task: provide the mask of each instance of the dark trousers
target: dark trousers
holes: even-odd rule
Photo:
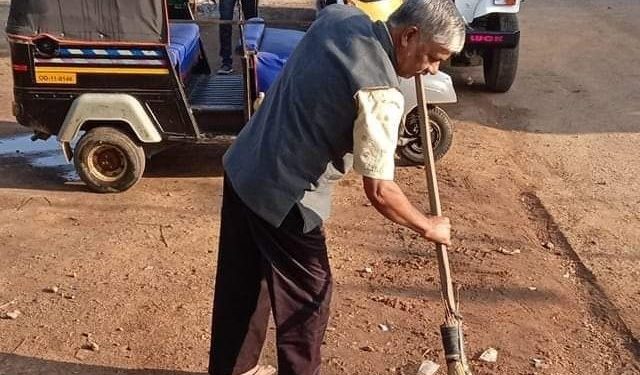
[[[292,209],[280,227],[275,228],[254,214],[238,197],[229,183],[225,178],[221,222],[221,228],[213,312],[213,323],[209,370],[211,375],[237,375],[249,370],[257,364],[266,336],[269,314],[272,309],[276,326],[276,339],[279,375],[318,375],[321,366],[320,350],[328,320],[332,285],[332,279],[323,230],[319,227],[308,233],[302,233],[303,221],[297,206]]]
[[[228,24],[222,24],[219,26],[220,48],[220,55],[223,64],[232,64],[232,25]],[[223,20],[233,20],[234,8],[237,0],[221,0],[219,5],[220,19]],[[244,17],[246,19],[252,18],[257,16],[258,4],[258,0],[240,0]]]

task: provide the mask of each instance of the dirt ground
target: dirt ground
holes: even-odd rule
[[[540,0],[523,5],[521,62],[517,82],[509,93],[496,95],[483,92],[481,72],[478,68],[452,70],[461,102],[445,108],[457,122],[453,150],[438,164],[444,212],[453,219],[455,234],[450,256],[456,282],[460,285],[468,352],[476,374],[640,374],[640,283],[640,163],[635,159],[640,142],[639,39],[640,4],[635,0]],[[92,195],[71,174],[52,141],[36,147],[26,144],[10,116],[11,89],[6,44],[0,44],[0,177],[0,313],[20,310],[18,319],[0,319],[0,374],[184,375],[205,373],[208,359],[212,291],[222,188],[220,160],[226,145],[177,148],[152,158],[143,181],[126,194]],[[336,281],[331,320],[324,348],[323,374],[414,374],[424,358],[444,364],[438,328],[443,316],[434,251],[411,232],[385,221],[367,204],[357,176],[351,175],[341,182],[334,200],[334,214],[327,226],[331,259]],[[397,180],[415,203],[426,202],[423,168],[403,167],[397,169]],[[478,354],[491,346],[500,352],[495,365],[477,361]],[[276,364],[271,336],[264,354],[264,363]],[[97,351],[83,349],[90,341],[100,345]],[[0,1],[0,17],[7,8]]]

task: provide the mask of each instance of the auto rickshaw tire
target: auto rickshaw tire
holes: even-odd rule
[[[434,153],[434,160],[440,160],[449,150],[453,141],[453,125],[451,120],[447,113],[439,107],[431,105],[428,109],[429,120],[432,131],[432,145]],[[422,140],[420,132],[420,123],[418,109],[414,108],[407,116],[405,120],[404,132],[403,136],[414,138],[400,148],[400,153],[402,157],[412,164],[424,164],[424,156],[422,148]]]
[[[499,48],[486,50],[483,54],[483,65],[485,84],[486,88],[492,91],[503,93],[508,91],[515,80],[517,71],[519,55],[519,45],[513,48]],[[503,13],[494,15],[492,20],[488,23],[490,31],[519,31],[518,19],[516,14]]]
[[[141,145],[124,131],[111,127],[97,127],[86,132],[78,142],[74,151],[74,162],[76,170],[82,180],[91,191],[99,193],[117,193],[126,191],[135,185],[141,178],[144,172],[146,160],[144,151]]]

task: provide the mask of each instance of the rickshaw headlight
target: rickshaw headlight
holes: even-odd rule
[[[58,53],[59,47],[58,43],[54,40],[48,37],[44,37],[35,41],[35,46],[37,53],[43,57],[55,57]]]

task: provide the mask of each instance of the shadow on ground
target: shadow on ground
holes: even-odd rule
[[[54,136],[46,141],[40,140],[33,142],[29,133],[16,133],[0,137],[0,188],[59,191],[87,191],[76,173],[73,164],[66,161]],[[223,176],[222,158],[230,143],[225,141],[216,144],[204,145],[183,144],[169,147],[147,160],[145,171],[143,178],[176,178],[219,177]],[[12,128],[14,124],[9,123],[0,123],[0,127]]]
[[[222,166],[222,158],[230,143],[221,143],[213,145],[179,145],[168,149],[152,157],[147,163],[144,177],[180,177],[184,178],[193,177],[222,177],[224,173]]]
[[[539,290],[533,291],[527,288],[511,287],[497,287],[489,288],[473,286],[464,288],[461,292],[466,300],[483,303],[496,303],[510,301],[525,302],[545,302],[551,304],[562,304],[562,299],[551,290]],[[371,293],[387,297],[426,299],[437,301],[441,299],[441,290],[437,288],[424,288],[416,286],[394,286],[373,284],[365,287],[359,285],[349,284],[344,284],[336,289],[343,291]]]
[[[28,357],[12,354],[0,353],[0,374],[43,375],[70,375],[74,374],[85,375],[207,375],[203,373],[150,369],[130,369],[73,363],[60,362]]]

